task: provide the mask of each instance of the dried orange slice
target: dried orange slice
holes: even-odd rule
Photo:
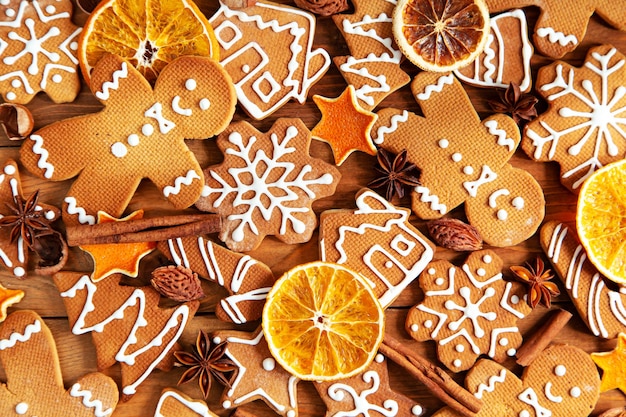
[[[609,279],[622,285],[626,284],[626,159],[605,166],[592,174],[582,185],[578,199],[576,218],[576,224],[578,235],[589,259],[598,270]]]
[[[296,267],[285,273],[274,285],[267,298],[262,317],[262,325],[271,354],[287,371],[304,380],[326,381],[345,378],[363,371],[373,360],[384,335],[384,311],[367,281],[357,273],[339,265],[321,262],[313,262]]]
[[[191,0],[103,0],[91,14],[84,27],[79,40],[78,57],[84,78],[89,82],[91,70],[105,53],[112,53],[122,57],[134,65],[153,85],[157,76],[165,65],[181,55],[207,56],[219,60],[219,46],[211,26],[204,15]]]
[[[490,31],[489,24],[489,12],[484,0],[399,0],[393,14],[393,32],[397,45],[406,57],[416,65],[424,70],[442,72],[452,71],[471,63],[483,51]]]

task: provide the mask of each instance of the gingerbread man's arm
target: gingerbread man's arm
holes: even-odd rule
[[[175,145],[170,153],[167,166],[160,166],[153,170],[148,177],[161,191],[164,197],[170,201],[177,208],[185,208],[191,206],[199,199],[204,186],[204,175],[202,170],[190,151],[186,147],[182,146],[178,149]]]
[[[152,99],[152,89],[148,81],[136,70],[134,66],[128,63],[116,55],[108,54],[101,58],[91,73],[90,87],[96,98],[109,108],[128,108],[129,99],[135,102],[140,101],[144,101],[148,104]]]

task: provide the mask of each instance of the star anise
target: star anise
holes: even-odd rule
[[[184,351],[177,351],[173,354],[179,362],[185,366],[190,367],[183,374],[179,380],[178,385],[187,383],[197,377],[199,386],[205,399],[208,397],[213,378],[226,387],[230,387],[230,378],[226,375],[237,369],[236,364],[231,360],[225,356],[226,352],[226,341],[216,345],[212,344],[209,337],[206,332],[200,330],[197,337],[196,343],[191,353]]]
[[[511,82],[505,90],[500,89],[499,93],[499,100],[489,101],[489,104],[493,111],[500,113],[507,113],[511,115],[515,122],[519,124],[521,120],[530,121],[538,116],[535,106],[538,100],[534,95],[526,93],[522,93],[518,84]]]
[[[20,194],[14,195],[12,203],[4,202],[13,214],[6,215],[0,219],[0,227],[12,227],[10,235],[10,239],[11,243],[15,242],[21,236],[25,243],[30,250],[34,250],[35,242],[38,237],[53,233],[50,224],[50,220],[45,217],[44,211],[37,207],[39,191],[35,191],[25,202]]]
[[[546,269],[543,260],[537,256],[535,269],[527,262],[527,267],[519,266],[510,266],[511,270],[516,278],[529,286],[527,302],[530,307],[535,308],[541,302],[545,307],[549,308],[551,304],[551,297],[559,296],[560,292],[556,284],[550,281],[554,276],[550,269]]]
[[[421,171],[414,164],[407,161],[407,150],[402,150],[398,155],[379,147],[377,154],[377,165],[373,168],[382,175],[370,182],[367,186],[378,189],[386,187],[385,196],[389,202],[396,194],[399,198],[403,198],[408,187],[415,187],[420,185],[419,178]]]

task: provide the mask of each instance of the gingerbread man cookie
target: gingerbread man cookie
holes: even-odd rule
[[[222,320],[240,324],[260,319],[267,294],[274,283],[275,279],[270,268],[249,256],[233,252],[202,236],[191,236],[182,238],[171,239],[159,243],[157,248],[177,265],[181,265],[192,270],[202,278],[213,282],[226,289],[230,295],[220,300],[216,307],[216,316]]]
[[[33,311],[24,310],[12,313],[3,324],[0,330],[0,360],[6,373],[7,383],[0,385],[0,413],[3,417],[36,416],[104,417],[112,415],[118,403],[118,387],[111,378],[99,373],[93,373],[83,376],[67,390],[64,388],[57,348],[51,332],[41,318]]]
[[[319,246],[322,261],[342,264],[364,276],[371,284],[383,308],[388,307],[412,281],[416,279],[433,257],[434,245],[409,223],[410,210],[396,207],[373,191],[363,188],[356,196],[356,210],[329,210],[322,213],[320,217]]]
[[[578,238],[575,225],[568,225],[560,222],[552,221],[543,225],[540,232],[540,239],[541,245],[568,293],[580,316],[595,336],[610,339],[616,338],[620,332],[624,331],[626,324],[626,287],[615,290],[607,286],[604,277],[587,258],[585,251]]]
[[[595,12],[606,22],[617,29],[626,30],[626,17],[623,12],[623,5],[620,1],[610,0],[578,0],[569,7],[560,0],[486,0],[490,13],[500,12],[512,9],[533,6],[538,6],[542,10],[536,24],[533,39],[534,44],[539,52],[553,58],[559,58],[575,49],[583,40],[590,17]]]
[[[187,147],[183,140],[193,138],[206,138],[218,133],[226,127],[234,112],[236,99],[230,78],[220,65],[209,58],[186,56],[176,59],[161,72],[153,90],[143,76],[131,65],[111,54],[101,59],[92,73],[91,86],[96,96],[106,106],[101,112],[59,121],[32,133],[21,147],[21,160],[29,170],[44,179],[65,180],[77,176],[65,199],[63,218],[66,223],[95,223],[97,211],[103,211],[114,217],[121,216],[141,180],[147,177],[160,188],[164,196],[177,208],[189,207],[200,197],[204,181],[203,173],[194,155]]]
[[[345,15],[336,15],[332,17],[337,27],[341,30],[350,51],[351,55],[334,57],[333,61],[338,68],[347,83],[354,86],[359,105],[366,110],[373,110],[384,98],[409,82],[411,78],[400,67],[401,60],[403,55],[395,43],[392,32],[392,14],[398,0],[352,0],[355,10],[353,14]]]
[[[548,110],[526,125],[521,147],[532,159],[539,161],[557,161],[561,166],[561,183],[573,192],[577,192],[584,180],[604,165],[624,158],[626,154],[626,124],[624,120],[626,101],[626,57],[610,45],[603,45],[589,49],[583,65],[578,68],[561,61],[555,62],[539,70],[536,83],[539,93],[549,102]]]
[[[24,104],[30,102],[38,92],[43,91],[56,103],[70,102],[74,100],[80,90],[80,80],[77,72],[78,60],[76,56],[77,42],[81,29],[72,23],[72,3],[68,0],[5,0],[0,5],[0,92],[6,101]]]
[[[507,116],[498,114],[481,121],[462,86],[453,74],[443,74],[420,72],[411,84],[413,94],[422,107],[424,118],[406,110],[384,109],[378,112],[378,121],[372,131],[374,143],[395,153],[407,150],[408,160],[421,169],[420,186],[415,187],[412,193],[412,209],[421,219],[437,219],[464,202],[468,221],[478,229],[485,242],[494,246],[510,246],[522,242],[534,234],[544,217],[545,201],[541,187],[529,173],[508,164],[520,140],[519,131],[514,121]]]
[[[594,408],[599,396],[600,381],[595,365],[587,353],[573,346],[563,345],[555,345],[546,349],[524,370],[521,380],[509,370],[490,360],[482,359],[468,372],[465,383],[467,389],[484,402],[476,417],[508,417],[553,416],[586,417]],[[435,413],[433,417],[456,417],[461,415],[447,407]]]
[[[300,243],[309,241],[318,222],[311,206],[314,200],[333,194],[340,177],[337,169],[323,161],[308,155],[311,133],[300,119],[284,118],[277,120],[268,133],[262,133],[245,121],[232,123],[216,140],[225,157],[223,163],[205,169],[206,185],[196,205],[200,210],[217,212],[224,218],[220,238],[232,250],[240,252],[254,249],[261,243],[265,235],[274,235],[285,243]]]
[[[220,62],[233,79],[239,103],[250,116],[258,120],[265,118],[294,98],[301,103],[305,103],[309,89],[326,73],[330,65],[330,58],[326,50],[313,48],[316,20],[312,14],[297,8],[267,1],[257,1],[253,6],[235,9],[221,2],[219,10],[209,19],[220,47]]]
[[[151,287],[120,286],[121,274],[116,274],[98,282],[93,282],[88,275],[76,272],[61,272],[54,275],[54,281],[64,301],[73,334],[77,335],[91,333],[96,350],[99,369],[106,369],[117,362],[121,363],[122,381],[122,394],[126,398],[136,393],[137,388],[150,374],[154,369],[170,370],[174,363],[173,352],[184,329],[195,313],[199,305],[198,300],[167,308],[159,308],[160,295]]]
[[[452,371],[457,372],[469,369],[482,353],[501,363],[509,356],[514,356],[522,341],[516,322],[530,313],[531,309],[524,300],[525,293],[523,285],[515,282],[507,282],[502,279],[502,260],[491,250],[472,252],[460,269],[444,260],[431,262],[425,271],[420,275],[419,283],[425,294],[423,302],[411,309],[406,318],[406,329],[413,338],[419,341],[433,340],[437,342],[437,351],[439,360]]]

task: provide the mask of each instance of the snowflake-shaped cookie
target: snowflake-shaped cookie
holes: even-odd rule
[[[439,359],[446,367],[455,372],[470,369],[480,354],[486,354],[491,358],[499,362],[515,354],[522,341],[516,321],[526,316],[532,310],[523,300],[524,289],[521,284],[503,281],[501,271],[502,261],[493,251],[485,250],[472,253],[462,267],[458,268],[446,261],[441,260],[430,263],[426,271],[421,274],[419,281],[425,295],[423,302],[410,310],[406,322],[406,329],[413,338],[419,341],[434,340],[438,342],[437,350]]]
[[[80,82],[77,70],[78,61],[75,55],[78,45],[77,40],[81,29],[71,22],[72,4],[69,0],[1,0],[0,6],[0,92],[7,101],[26,104],[40,91],[45,91],[53,101],[59,103],[73,101],[80,89]]]
[[[626,154],[626,78],[625,57],[610,45],[603,45],[589,50],[583,66],[579,68],[573,67],[564,62],[556,62],[539,70],[537,81],[538,90],[550,105],[548,111],[527,125],[521,146],[528,155],[538,161],[558,161],[561,166],[561,182],[574,193],[594,171],[609,163],[622,159]]]
[[[287,243],[301,243],[309,240],[317,223],[316,217],[311,207],[314,200],[334,194],[340,175],[334,167],[318,159],[311,158],[308,153],[311,135],[308,129],[300,119],[278,119],[267,134],[260,132],[247,122],[232,123],[218,138],[216,142],[225,155],[224,163],[205,169],[206,184],[201,197],[195,205],[201,210],[217,212],[224,218],[220,238],[233,251],[248,251],[257,247],[266,235],[270,234]]]

